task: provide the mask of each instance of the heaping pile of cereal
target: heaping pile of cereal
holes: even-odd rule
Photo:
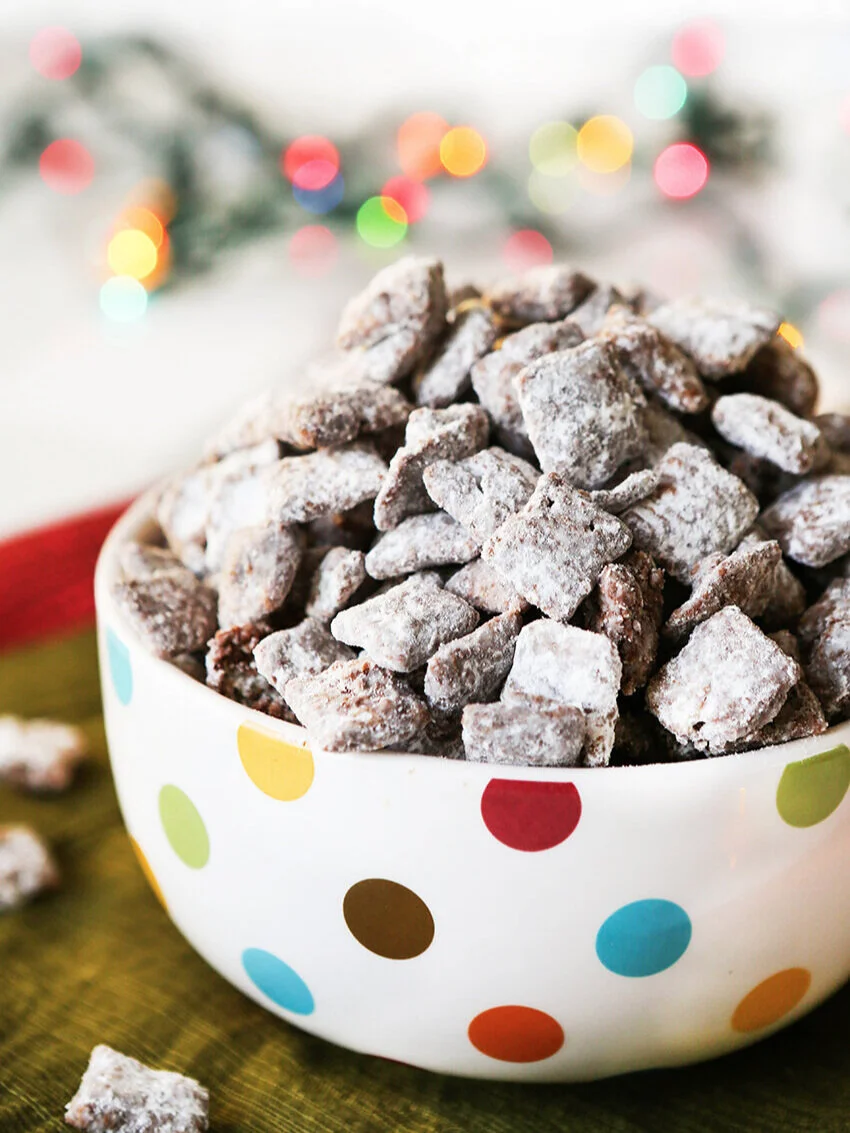
[[[481,294],[470,286],[449,294],[437,260],[409,257],[380,272],[343,311],[335,352],[307,369],[299,396],[269,394],[251,403],[209,443],[203,462],[172,480],[158,498],[159,546],[126,545],[116,596],[150,649],[240,703],[304,725],[315,744],[330,750],[392,750],[507,763],[596,766],[724,754],[817,734],[850,711],[850,418],[814,415],[818,384],[810,366],[778,334],[779,316],[747,303],[692,299],[663,302],[639,290],[626,294],[564,266],[537,268]]]

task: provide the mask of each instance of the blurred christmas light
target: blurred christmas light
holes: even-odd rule
[[[709,163],[702,151],[690,143],[674,143],[664,149],[659,155],[654,165],[653,174],[656,184],[663,194],[671,199],[682,200],[694,197],[705,185],[709,176]]]
[[[340,204],[344,196],[344,179],[340,173],[327,185],[319,190],[313,191],[293,185],[292,191],[294,199],[302,208],[311,213],[319,215],[329,213]]]
[[[403,240],[407,232],[407,217],[401,205],[390,197],[375,196],[366,200],[359,209],[355,220],[358,233],[365,243],[377,248],[390,248]]]
[[[115,226],[117,231],[128,229],[138,230],[146,235],[157,249],[162,245],[165,234],[163,223],[150,209],[140,206],[131,206],[124,210]]]
[[[802,347],[804,343],[804,337],[801,331],[797,327],[790,323],[786,322],[782,322],[779,327],[777,332],[792,348],[796,349]]]
[[[633,150],[633,135],[622,119],[609,115],[601,115],[590,118],[579,130],[577,140],[577,150],[579,158],[584,165],[594,173],[611,173],[626,165],[630,160]]]
[[[384,185],[381,192],[382,196],[396,201],[404,211],[408,223],[416,223],[425,217],[430,203],[430,191],[423,183],[403,176],[396,176],[390,178]]]
[[[440,159],[444,168],[450,175],[460,178],[472,177],[482,169],[487,159],[487,149],[483,137],[472,127],[462,126],[453,128],[444,135],[440,144]]]
[[[531,229],[523,229],[513,233],[506,241],[503,250],[503,257],[510,270],[518,272],[532,267],[551,263],[553,259],[553,250],[549,241],[538,231]]]
[[[533,204],[542,212],[552,215],[562,214],[569,209],[575,198],[575,186],[572,180],[562,177],[550,177],[534,169],[528,179],[527,187],[528,195]]]
[[[100,307],[102,312],[113,321],[125,323],[139,320],[144,314],[147,306],[148,296],[145,287],[137,280],[129,276],[117,275],[104,283],[100,290]]]
[[[73,195],[85,189],[92,181],[94,174],[94,162],[88,150],[80,143],[72,139],[58,139],[47,146],[40,156],[39,169],[43,181],[56,192],[67,195]]]
[[[532,135],[529,144],[529,157],[534,168],[538,173],[554,177],[561,177],[570,172],[577,162],[576,146],[577,132],[571,124],[565,121],[556,121],[544,124],[537,128]]]
[[[338,150],[327,138],[317,135],[305,135],[294,140],[282,153],[280,163],[283,174],[296,188],[314,192],[324,189],[332,183],[340,170],[340,160]]]
[[[671,56],[674,66],[685,76],[699,78],[711,74],[721,63],[725,50],[724,33],[718,25],[708,20],[697,20],[683,26],[674,36],[671,48]]]
[[[318,278],[328,273],[336,263],[338,250],[336,237],[328,228],[320,225],[309,225],[299,228],[292,236],[289,243],[289,257],[294,268],[300,275],[312,278]]]
[[[634,97],[636,107],[645,117],[656,120],[668,119],[680,111],[684,105],[687,97],[687,85],[683,77],[674,67],[667,65],[658,65],[647,68],[638,78],[635,84]]]
[[[173,218],[177,210],[177,200],[176,195],[170,185],[160,178],[149,178],[138,183],[127,197],[130,208],[135,205],[151,211],[163,225],[167,225]],[[143,227],[141,224],[135,227]]]
[[[443,138],[449,131],[448,123],[440,116],[431,112],[419,112],[408,117],[400,126],[397,133],[397,148],[399,163],[404,174],[408,177],[418,181],[422,181],[438,175],[442,170],[440,147]]]
[[[80,66],[82,55],[80,43],[68,29],[60,26],[50,26],[42,29],[32,37],[29,47],[29,58],[32,65],[43,77],[53,80],[63,80],[74,74]]]
[[[151,238],[144,232],[137,229],[125,229],[116,233],[109,242],[107,253],[107,261],[111,270],[117,275],[131,277],[140,281],[150,275],[157,265],[157,247]]]

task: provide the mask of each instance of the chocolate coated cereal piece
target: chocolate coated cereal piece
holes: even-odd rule
[[[344,512],[378,495],[388,468],[370,443],[358,442],[336,448],[322,449],[307,455],[284,458],[267,471],[266,478],[268,497],[268,518],[277,523],[305,522],[333,513]]]
[[[461,598],[444,590],[436,573],[426,572],[413,575],[403,582],[354,607],[342,611],[331,621],[331,631],[338,640],[366,651],[378,664],[397,672],[410,672],[424,664],[442,644],[468,633],[477,625],[480,615]]]
[[[336,751],[363,750],[374,751],[401,745],[415,737],[429,722],[429,713],[423,701],[413,693],[405,682],[367,657],[349,661],[339,661],[321,673],[292,680],[286,685],[286,695],[302,725],[306,728],[312,741],[325,750]]]
[[[228,420],[204,445],[203,453],[205,461],[216,461],[238,450],[256,446],[274,436],[274,423],[280,396],[272,391],[264,391],[240,406],[233,417]]]
[[[779,316],[769,310],[738,300],[682,298],[665,304],[649,314],[649,321],[694,360],[701,375],[712,380],[718,380],[743,370],[759,349],[772,340],[781,322]]]
[[[741,393],[720,397],[714,406],[711,415],[714,426],[725,439],[754,457],[768,460],[788,472],[802,475],[825,463],[829,457],[829,449],[817,425],[796,416],[781,404],[753,394]]]
[[[481,298],[482,292],[478,286],[468,282],[454,288],[448,293],[449,315],[450,320],[455,315],[472,306],[482,306],[484,302]]]
[[[446,589],[462,598],[475,608],[489,614],[499,614],[514,610],[521,613],[529,606],[526,601],[495,568],[477,558],[463,567],[446,582]]]
[[[122,545],[119,552],[119,562],[121,573],[124,579],[130,581],[146,581],[163,574],[176,572],[180,574],[191,573],[181,560],[168,549],[131,541]]]
[[[225,628],[263,620],[282,606],[292,588],[302,556],[303,537],[299,529],[269,525],[243,528],[233,533],[228,542],[221,574],[218,579],[219,595],[218,626]]]
[[[88,1133],[204,1133],[208,1128],[209,1093],[197,1081],[177,1073],[155,1070],[105,1045],[98,1045],[92,1051],[89,1063],[76,1094],[66,1106],[65,1123]]]
[[[514,765],[571,767],[579,762],[586,729],[584,712],[577,708],[558,704],[538,698],[523,703],[470,704],[464,709],[462,718],[464,747],[469,761]]]
[[[472,366],[492,349],[498,333],[493,313],[481,306],[473,306],[457,315],[438,354],[414,377],[413,388],[417,405],[442,408],[457,400],[470,387],[470,371]]]
[[[465,636],[440,646],[428,662],[424,683],[425,696],[430,706],[442,713],[456,713],[472,701],[488,701],[498,693],[512,665],[516,639],[522,627],[522,618],[517,612],[510,612],[491,619]]]
[[[52,792],[63,791],[70,786],[76,767],[87,754],[88,744],[84,733],[80,728],[48,719],[25,720],[11,715],[2,715],[0,719],[0,782],[27,790]]]
[[[278,718],[291,721],[292,717],[286,704],[275,689],[258,671],[253,652],[261,640],[268,635],[268,628],[263,624],[250,624],[219,630],[210,642],[205,661],[207,674],[206,683],[210,687],[236,702]]]
[[[434,502],[465,527],[474,538],[480,541],[492,534],[508,517],[526,504],[532,493],[539,477],[537,470],[527,462],[499,447],[490,447],[458,462],[442,460],[434,462],[423,474],[424,485]]]
[[[825,413],[814,418],[814,423],[820,430],[830,447],[838,453],[850,454],[850,415],[838,413]]]
[[[151,579],[116,583],[113,592],[115,600],[136,631],[155,655],[166,658],[201,649],[215,632],[217,625],[216,611],[217,599],[215,591],[201,583],[192,575],[173,572],[155,576]]]
[[[756,353],[740,378],[741,386],[755,393],[780,402],[799,417],[809,417],[814,409],[819,394],[817,377],[811,367],[804,359],[799,350],[792,348],[780,335],[776,335]]]
[[[613,285],[599,284],[581,304],[570,313],[569,321],[579,326],[585,337],[590,337],[595,335],[601,330],[610,309],[615,306],[626,302],[620,291]]]
[[[16,908],[28,901],[44,890],[58,885],[58,873],[50,853],[45,843],[31,827],[21,824],[0,825],[0,913]]]
[[[543,470],[559,472],[577,486],[585,488],[600,488],[623,464],[643,452],[647,438],[640,414],[646,400],[620,370],[614,348],[595,340],[590,340],[575,347],[546,356],[528,365],[515,380],[521,411],[534,449]]]
[[[787,630],[779,630],[768,635],[782,650],[785,654],[799,663],[801,660],[801,656],[799,642],[795,634]]]
[[[643,551],[631,551],[621,562],[606,565],[601,572],[597,587],[588,600],[589,608],[587,628],[608,637],[617,647],[623,667],[621,690],[624,695],[630,695],[645,685],[654,668],[657,653],[663,606],[664,573]]]
[[[801,679],[790,691],[782,707],[772,720],[754,733],[733,745],[729,750],[738,751],[749,750],[781,744],[794,740],[822,734],[827,730],[828,725],[819,702],[811,688]]]
[[[790,658],[735,606],[727,606],[696,627],[685,647],[652,678],[647,689],[647,707],[680,742],[691,742],[700,750],[720,755],[738,741],[763,727],[777,715],[791,689],[801,677],[799,666]]]
[[[508,519],[483,546],[482,558],[496,568],[526,600],[554,618],[568,621],[595,584],[604,565],[615,560],[627,551],[631,543],[630,531],[620,520],[595,506],[558,475],[552,473],[542,476],[526,507]]]
[[[806,594],[804,586],[794,574],[784,559],[780,558],[775,569],[771,594],[761,617],[763,624],[769,627],[781,627],[789,624],[804,611],[806,604]],[[754,525],[753,529],[743,538],[737,550],[742,550],[768,542],[767,536],[758,525]]]
[[[840,558],[850,550],[850,475],[824,475],[803,482],[783,494],[762,515],[760,520],[767,534],[778,540],[785,554],[795,561],[811,567],[822,567]]]
[[[671,409],[683,413],[700,413],[708,404],[708,395],[692,360],[647,320],[635,314],[627,307],[619,305],[608,311],[597,337],[615,347],[620,365],[626,374],[649,393],[654,394]]]
[[[321,558],[312,575],[304,612],[310,617],[327,622],[347,604],[366,578],[365,557],[362,551],[338,546],[330,548]]]
[[[517,639],[514,662],[502,692],[501,700],[507,704],[527,703],[529,698],[538,697],[581,709],[585,715],[584,762],[589,766],[602,766],[608,763],[613,746],[617,716],[617,695],[621,684],[622,665],[615,645],[604,635],[543,619],[525,626]]]
[[[386,531],[398,525],[406,516],[431,512],[434,506],[423,485],[422,476],[425,468],[438,459],[457,460],[469,456],[486,444],[490,424],[486,412],[479,406],[461,404],[435,410],[425,408],[414,410],[408,421],[404,444],[391,460],[386,478],[375,500],[374,523],[379,530]]]
[[[655,468],[674,444],[684,443],[707,449],[706,443],[696,434],[684,427],[677,417],[664,408],[656,399],[650,398],[642,416],[647,433],[647,444],[641,460],[636,463],[638,467],[650,466]]]
[[[656,490],[660,482],[660,477],[657,470],[649,468],[631,473],[619,483],[610,488],[593,490],[586,493],[591,502],[603,510],[615,515],[621,514],[636,503],[650,495]]]
[[[487,294],[488,303],[498,315],[512,322],[523,324],[539,322],[551,322],[562,319],[573,311],[594,288],[594,282],[586,276],[564,265],[546,265],[529,269],[522,274],[501,280]]]
[[[279,447],[276,441],[270,440],[253,448],[235,452],[210,468],[209,510],[205,530],[204,569],[211,574],[217,572],[220,568],[230,535],[238,529],[265,522],[267,508],[266,471],[279,462]]]
[[[395,578],[417,571],[442,565],[466,563],[480,555],[480,543],[459,523],[444,511],[425,515],[416,515],[402,521],[399,526],[380,535],[365,558],[365,569],[372,578],[381,580]]]
[[[394,751],[458,760],[466,759],[459,718],[441,716],[433,719],[408,740],[394,745]]]
[[[799,624],[800,639],[803,647],[806,675],[809,683],[819,698],[829,719],[840,719],[850,716],[850,579],[843,578],[832,581],[819,600],[806,611]]]
[[[651,554],[673,576],[683,582],[689,581],[693,567],[702,559],[715,552],[727,553],[733,549],[753,522],[758,511],[758,501],[740,480],[719,466],[706,450],[681,442],[672,446],[656,466],[661,478],[659,488],[650,496],[626,511],[622,518],[631,530],[636,545]]]
[[[685,633],[726,606],[735,606],[750,618],[760,617],[765,611],[775,592],[776,571],[782,557],[778,543],[772,541],[739,548],[727,557],[711,556],[698,566],[702,568],[696,577],[692,593],[688,600],[671,614],[664,627],[665,635],[674,637]]]
[[[310,396],[290,400],[285,407],[285,418],[276,436],[296,447],[305,449],[335,446],[354,440],[362,433],[374,433],[406,422],[413,408],[398,390],[372,383],[365,385],[324,390]]]
[[[258,673],[283,696],[287,683],[294,678],[322,672],[337,661],[354,659],[354,652],[334,638],[323,624],[309,617],[295,626],[268,635],[260,640],[252,650]]]

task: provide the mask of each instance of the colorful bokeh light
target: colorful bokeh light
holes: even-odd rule
[[[558,215],[567,211],[571,206],[575,198],[575,186],[572,179],[548,176],[535,169],[530,174],[527,185],[528,196],[532,202],[540,211],[550,215]]]
[[[160,178],[148,178],[138,183],[127,197],[128,207],[138,206],[152,212],[163,225],[167,225],[172,220],[176,213],[178,204],[176,194],[169,184]],[[145,229],[140,223],[133,226]]]
[[[794,325],[788,322],[782,322],[779,327],[777,333],[782,338],[794,349],[801,348],[804,344],[804,337],[801,331]]]
[[[148,296],[145,287],[137,280],[129,276],[117,275],[104,283],[100,290],[100,306],[102,313],[115,322],[126,323],[136,321],[144,315],[147,306]]]
[[[343,200],[345,188],[343,176],[339,173],[328,185],[315,191],[308,190],[293,184],[292,190],[294,199],[305,211],[318,215],[322,215],[330,212],[338,206]]]
[[[507,266],[511,271],[520,272],[532,267],[548,264],[553,261],[553,249],[548,239],[539,232],[532,229],[523,229],[513,233],[506,241],[503,250],[503,257]]]
[[[408,227],[406,214],[400,204],[390,197],[375,196],[366,200],[359,208],[356,219],[356,226],[359,235],[364,242],[375,248],[390,248],[401,242],[405,237]]]
[[[117,231],[128,229],[141,231],[150,239],[155,248],[159,249],[165,238],[165,232],[163,224],[157,215],[148,208],[134,205],[124,210],[115,226]]]
[[[310,278],[318,278],[327,274],[335,265],[338,253],[337,238],[327,227],[320,225],[307,225],[298,229],[292,236],[289,243],[289,255],[291,263],[298,274]]]
[[[50,26],[42,29],[32,37],[29,47],[29,59],[36,71],[44,77],[51,80],[65,80],[76,72],[81,64],[82,50],[79,41],[68,29],[60,26]]]
[[[610,115],[599,115],[588,120],[580,129],[577,139],[577,150],[580,161],[591,171],[597,173],[612,173],[627,165],[631,158],[633,150],[633,136],[627,125],[618,117]]]
[[[416,223],[423,219],[427,213],[430,202],[430,191],[424,183],[402,176],[396,176],[390,178],[384,185],[381,192],[382,196],[395,200],[404,211],[408,224]]]
[[[87,149],[74,139],[57,139],[49,144],[42,153],[39,160],[39,169],[42,180],[53,190],[64,195],[73,195],[85,189],[93,180],[95,168],[93,158]]]
[[[647,68],[637,79],[634,91],[635,104],[638,111],[646,117],[655,120],[664,120],[672,117],[681,110],[687,100],[687,84],[684,78],[674,67],[667,65],[658,65]]]
[[[722,29],[714,22],[707,20],[698,20],[687,24],[680,29],[673,38],[671,49],[671,56],[673,64],[684,76],[696,78],[704,77],[715,71],[722,61],[725,51],[725,39]]]
[[[440,154],[441,139],[449,132],[449,124],[438,114],[426,111],[410,115],[400,126],[397,135],[397,148],[399,164],[404,174],[413,180],[422,181],[439,175],[443,169]]]
[[[157,247],[149,235],[137,229],[130,228],[119,231],[110,240],[107,251],[107,261],[111,270],[117,275],[128,276],[138,280],[144,279],[152,273],[157,265]]]
[[[562,177],[569,173],[577,161],[577,132],[571,124],[565,121],[554,121],[542,125],[535,130],[529,142],[529,158],[534,168],[538,173],[552,177]]]
[[[297,188],[309,191],[318,191],[324,189],[333,182],[340,170],[340,160],[338,151],[330,140],[320,135],[304,135],[294,140],[282,153],[280,164],[284,176]]]
[[[700,149],[690,143],[674,143],[667,147],[659,154],[654,166],[653,175],[657,186],[664,195],[675,200],[683,200],[691,198],[701,191],[707,182],[709,175],[709,162]]]
[[[440,159],[444,169],[453,177],[466,178],[473,176],[483,168],[487,159],[487,148],[483,137],[473,127],[461,126],[450,129],[443,137],[440,144]]]

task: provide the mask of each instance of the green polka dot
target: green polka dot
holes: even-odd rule
[[[850,785],[850,749],[843,744],[830,750],[786,766],[781,777],[777,790],[776,805],[781,818],[789,825],[800,828],[813,826],[829,817],[840,805]]]
[[[159,796],[159,812],[164,831],[173,850],[186,865],[198,870],[207,864],[210,850],[209,839],[205,825],[197,809],[185,792],[173,785],[162,786]]]

